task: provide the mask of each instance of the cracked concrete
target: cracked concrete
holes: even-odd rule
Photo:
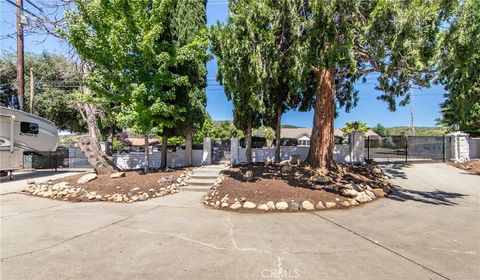
[[[479,178],[444,164],[421,164],[392,167],[395,180],[402,188],[392,197],[349,210],[323,211],[312,213],[272,213],[261,215],[241,214],[204,208],[201,203],[202,193],[186,192],[133,204],[61,202],[18,194],[0,195],[1,251],[0,279],[252,279],[480,279],[480,211]]]

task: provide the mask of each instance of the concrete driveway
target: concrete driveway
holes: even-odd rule
[[[186,192],[133,204],[93,203],[67,203],[13,193],[1,195],[1,279],[480,279],[480,177],[468,174],[461,170],[440,163],[387,167],[395,178],[395,182],[403,188],[389,198],[348,210],[323,211],[308,213],[294,213],[251,215],[231,213],[204,208],[200,203],[202,193]]]

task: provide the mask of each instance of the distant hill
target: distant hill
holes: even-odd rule
[[[283,128],[303,128],[298,126],[286,124],[281,126]]]
[[[418,136],[441,136],[447,133],[447,128],[441,127],[415,127],[415,135]],[[390,135],[411,135],[410,127],[408,126],[397,126],[395,127],[385,128],[389,136]]]

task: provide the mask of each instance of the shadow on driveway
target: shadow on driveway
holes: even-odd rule
[[[434,191],[419,191],[397,187],[389,194],[388,198],[393,200],[400,201],[406,201],[411,200],[424,203],[435,205],[441,205],[452,206],[459,204],[453,201],[455,199],[462,198],[469,195],[453,192],[449,192],[441,191],[437,189]]]

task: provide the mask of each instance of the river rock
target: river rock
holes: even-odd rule
[[[288,204],[289,203],[285,202],[281,201],[283,202],[278,202],[275,204],[275,208],[278,210],[284,210],[288,208]]]
[[[77,183],[80,184],[84,184],[89,182],[97,178],[97,174],[95,173],[91,173],[84,175],[78,179]]]
[[[374,199],[375,199],[376,196],[375,195],[372,191],[368,190],[365,190],[365,192],[368,196],[369,198]]]
[[[242,204],[241,203],[237,201],[237,202],[234,203],[229,207],[234,210],[238,209],[242,207]]]
[[[316,208],[319,209],[325,209],[325,206],[324,205],[320,200],[317,204]]]
[[[273,161],[271,159],[267,159],[264,163],[264,165],[268,167],[268,166],[272,165]]]
[[[271,208],[266,204],[261,204],[256,208],[260,210],[262,210],[267,211]]]
[[[325,202],[326,208],[328,209],[336,207],[336,203],[334,202]]]
[[[383,189],[379,188],[375,188],[371,191],[375,194],[376,197],[384,197],[385,194],[384,193]]]
[[[275,209],[275,203],[272,201],[268,201],[266,204],[269,208],[270,209]]]
[[[360,203],[364,203],[373,200],[364,192],[360,192],[355,198],[356,201]]]
[[[331,182],[331,178],[327,177],[329,176],[318,175],[314,175],[310,177],[310,181],[315,184],[327,184]]]
[[[280,166],[285,166],[290,164],[290,161],[288,160],[284,160],[280,162],[277,164]]]
[[[126,173],[124,172],[115,172],[117,173],[112,173],[110,176],[110,178],[115,179],[113,178],[118,178],[125,177],[126,175]]]
[[[294,201],[290,201],[292,202],[288,202],[288,210],[293,211],[299,211],[301,208],[300,204]]]
[[[310,201],[306,200],[307,201],[303,201],[302,204],[302,208],[306,210],[314,210],[315,208],[314,206]]]
[[[243,204],[243,208],[250,209],[252,209],[256,208],[257,205],[255,203],[248,201],[247,201]]]
[[[347,197],[356,197],[358,194],[359,193],[355,190],[353,189],[343,188],[341,189],[340,190],[340,194]]]
[[[68,185],[69,183],[64,181],[63,182],[57,183],[52,186],[52,189],[56,190],[59,189],[60,189],[60,190],[65,188],[69,186]]]

